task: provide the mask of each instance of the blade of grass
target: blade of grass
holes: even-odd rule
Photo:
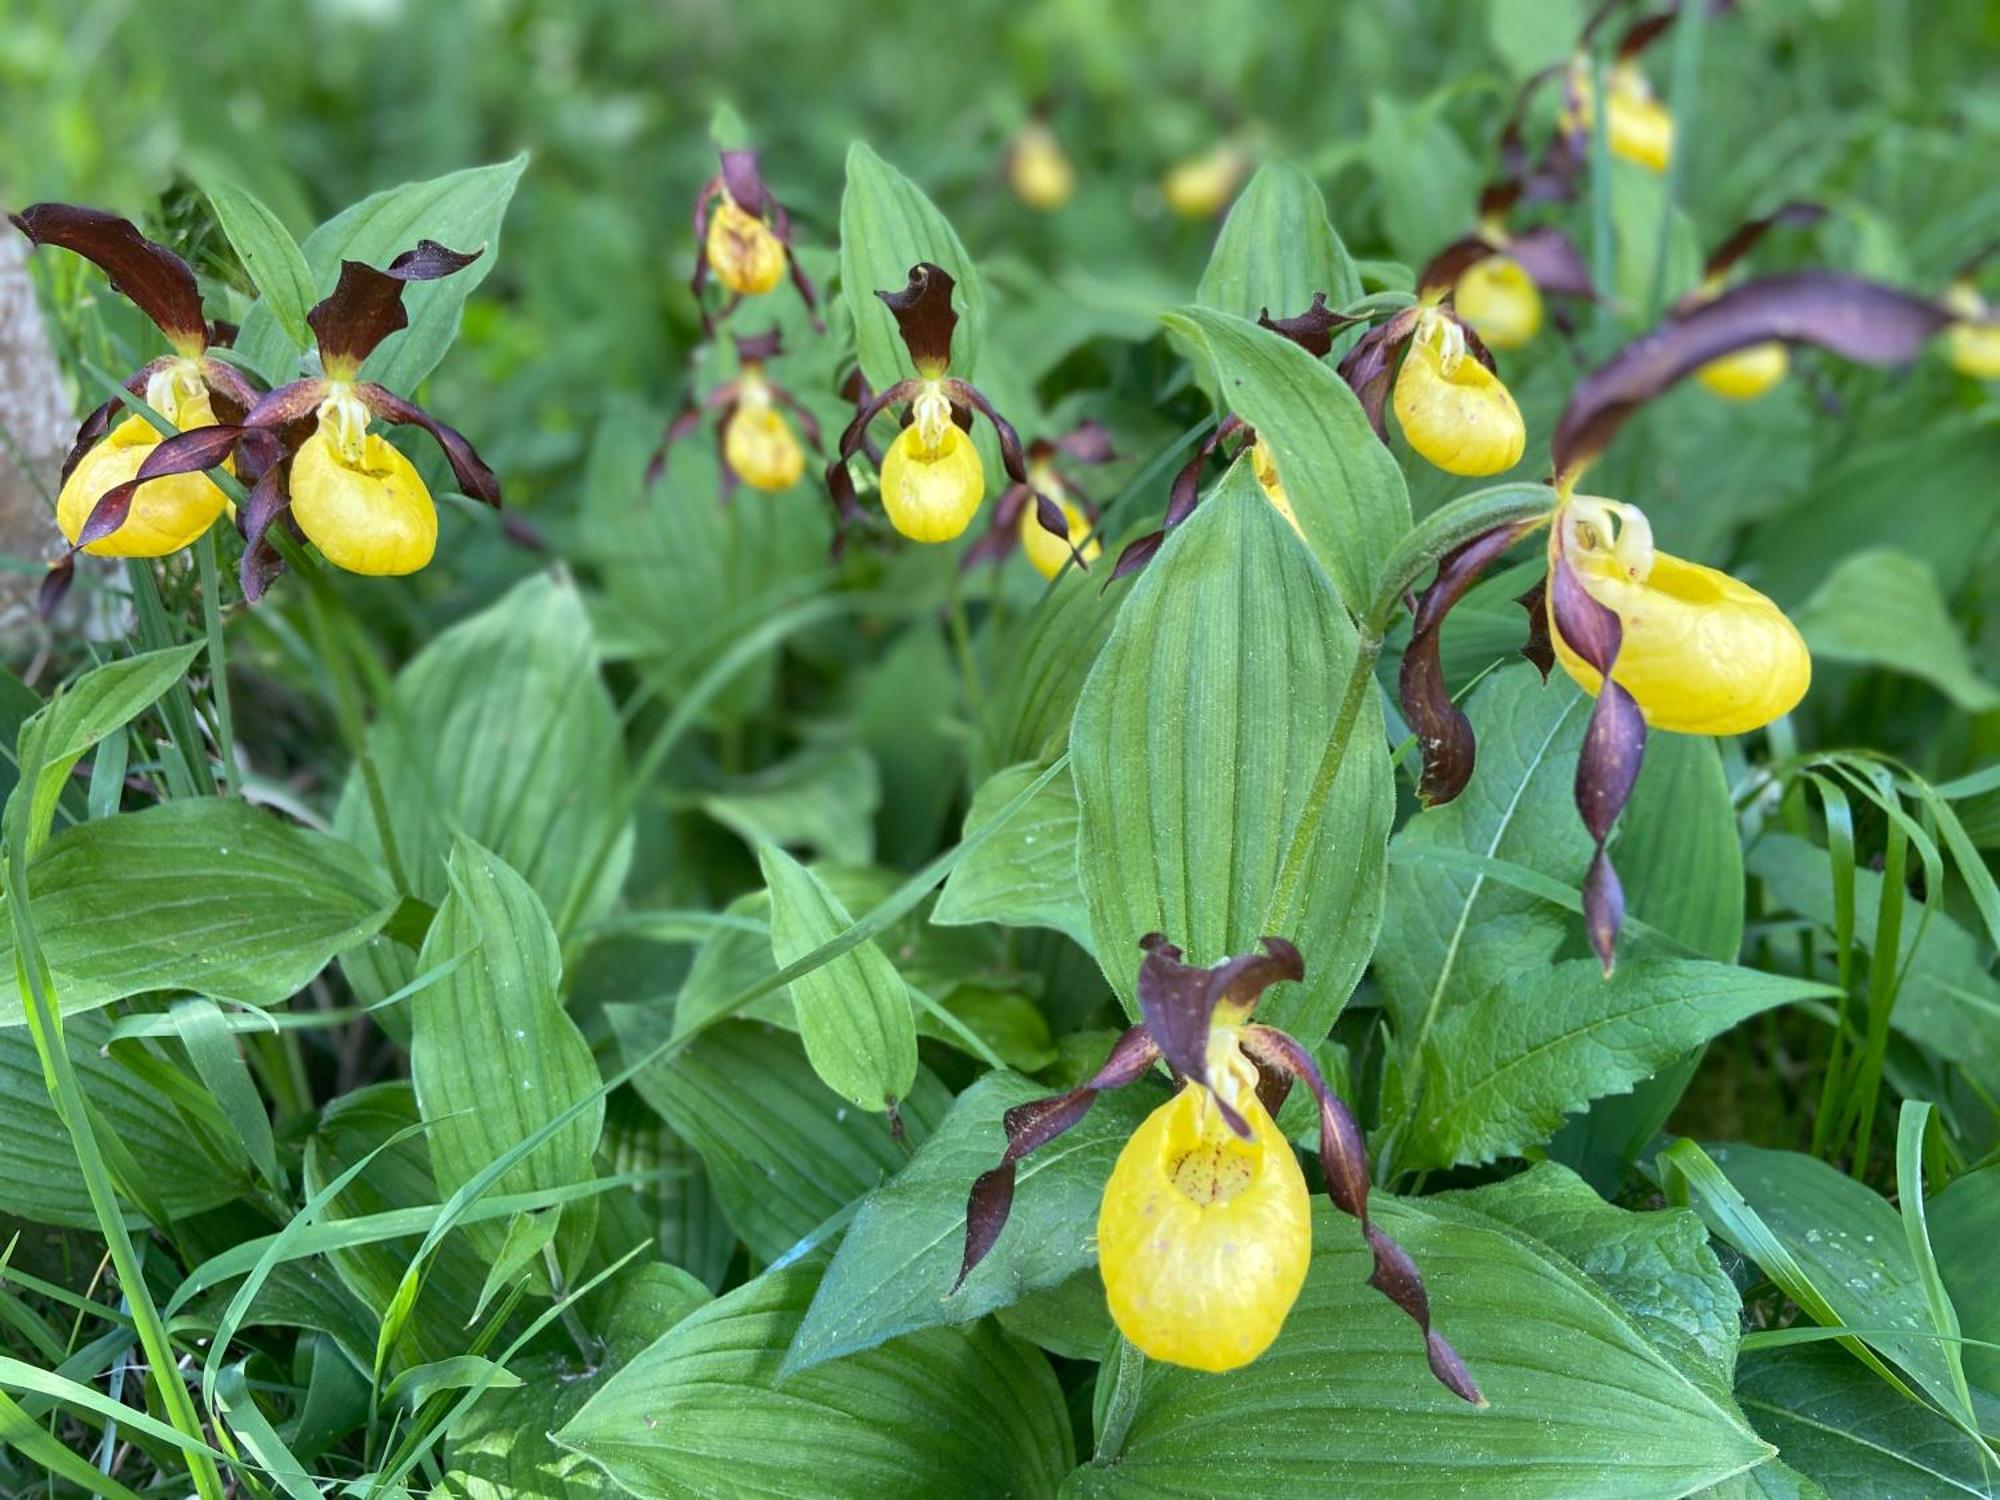
[[[1665,299],[1665,283],[1676,205],[1680,200],[1690,141],[1699,123],[1700,60],[1703,35],[1708,7],[1692,3],[1679,8],[1671,64],[1671,77],[1668,100],[1674,135],[1663,186],[1644,326],[1651,327],[1658,321]]]
[[[1963,1418],[1976,1427],[1977,1417],[1963,1364],[1959,1317],[1938,1269],[1928,1231],[1922,1171],[1923,1142],[1934,1113],[1931,1104],[1919,1101],[1905,1101],[1899,1114],[1896,1155],[1898,1203],[1911,1256],[1922,1281],[1933,1324],[1948,1340],[1943,1351]]]
[[[0,1392],[0,1440],[43,1468],[52,1477],[66,1480],[90,1494],[117,1500],[140,1500],[136,1492],[102,1472],[38,1425],[12,1398]]]

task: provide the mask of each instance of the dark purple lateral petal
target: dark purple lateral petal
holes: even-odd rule
[[[1021,513],[1031,493],[1027,485],[1013,483],[1001,495],[995,504],[987,527],[962,556],[960,565],[962,573],[970,573],[983,564],[999,564],[1011,555],[1017,543],[1016,531]]]
[[[1502,252],[1483,236],[1473,235],[1454,241],[1435,254],[1417,275],[1416,285],[1419,296],[1438,293],[1447,293],[1454,289],[1460,277],[1473,266]]]
[[[270,527],[286,509],[289,503],[283,480],[282,465],[272,464],[257,481],[236,519],[245,543],[239,563],[239,582],[247,603],[257,604],[284,566],[282,557],[267,535]]]
[[[1330,1197],[1341,1210],[1358,1220],[1373,1256],[1373,1268],[1367,1282],[1410,1316],[1424,1334],[1428,1364],[1434,1376],[1457,1396],[1477,1406],[1486,1403],[1460,1356],[1433,1327],[1427,1293],[1416,1265],[1399,1244],[1371,1222],[1368,1212],[1369,1178],[1364,1138],[1350,1110],[1329,1086],[1309,1051],[1286,1033],[1254,1023],[1243,1028],[1243,1045],[1254,1060],[1302,1080],[1313,1094],[1320,1110],[1320,1158]]]
[[[277,388],[263,395],[249,411],[244,420],[244,426],[262,428],[282,428],[311,416],[328,395],[328,382],[318,378],[307,378]]]
[[[1624,920],[1625,906],[1621,882],[1606,851],[1599,849],[1594,855],[1587,871],[1582,893],[1587,932],[1606,976],[1610,975],[1614,969],[1616,941]]]
[[[1367,320],[1343,315],[1328,309],[1325,292],[1315,292],[1310,305],[1304,312],[1287,317],[1274,319],[1267,308],[1260,309],[1258,324],[1277,333],[1306,350],[1316,358],[1323,358],[1330,352],[1334,335],[1340,328]]]
[[[43,621],[50,619],[74,583],[76,550],[72,548],[51,564],[37,591],[36,616]]]
[[[912,380],[901,380],[878,394],[872,396],[859,406],[855,416],[843,431],[837,448],[838,462],[843,469],[845,462],[861,447],[869,426],[883,411],[900,402],[909,400],[917,393],[919,382]],[[861,389],[866,392],[865,382]]]
[[[811,325],[816,332],[822,334],[826,333],[826,326],[818,312],[817,290],[796,253],[792,253],[790,232],[788,221],[779,236],[787,248],[787,264],[790,280],[804,303]]]
[[[1094,466],[1112,462],[1116,456],[1109,430],[1093,419],[1087,419],[1055,440],[1054,449],[1077,463]]]
[[[741,363],[761,363],[777,357],[783,352],[781,332],[776,326],[761,334],[753,335],[733,335],[732,340]]]
[[[1740,226],[1711,253],[1703,267],[1703,280],[1722,277],[1775,227],[1801,227],[1817,223],[1825,217],[1827,211],[1823,205],[1805,200],[1792,200],[1765,215],[1748,221]]]
[[[1877,366],[1912,361],[1928,339],[1951,321],[1951,312],[1933,301],[1875,282],[1833,271],[1807,271],[1749,281],[1629,344],[1578,384],[1556,427],[1553,449],[1557,473],[1573,476],[1601,452],[1633,410],[1705,364],[1755,344],[1775,340],[1816,345],[1848,359]]]
[[[1622,35],[1616,47],[1617,61],[1628,62],[1640,55],[1677,20],[1679,0],[1661,10],[1638,19]]]
[[[1537,668],[1545,684],[1556,661],[1549,634],[1546,603],[1546,578],[1540,580],[1514,600],[1527,614],[1529,623],[1527,637],[1519,653]]]
[[[1143,570],[1164,543],[1167,533],[1163,530],[1142,535],[1122,549],[1103,587],[1108,589],[1111,583]]]
[[[190,354],[206,347],[209,338],[196,277],[186,261],[168,248],[144,237],[131,221],[98,209],[46,201],[9,216],[14,225],[37,245],[53,245],[83,256],[108,274],[112,288],[139,307],[181,352]]]
[[[1164,529],[1170,530],[1191,515],[1199,501],[1201,476],[1205,465],[1232,427],[1242,425],[1231,415],[1204,437],[1188,460],[1177,473],[1170,486],[1169,499],[1163,522]]]
[[[890,308],[916,369],[932,379],[948,368],[953,334],[958,320],[951,304],[955,281],[946,271],[930,262],[920,262],[911,268],[906,288],[898,292],[877,291],[876,295]]]
[[[386,338],[407,326],[407,313],[401,300],[406,283],[435,280],[455,273],[476,261],[484,250],[461,254],[430,240],[423,240],[413,249],[398,256],[385,271],[358,261],[344,260],[335,290],[308,312],[307,320],[317,339],[323,364],[330,374],[358,368]]]
[[[1507,244],[1505,252],[1520,265],[1544,293],[1594,301],[1596,294],[1586,263],[1574,242],[1561,228],[1543,224],[1514,237]]]
[[[996,1243],[1010,1215],[1018,1161],[1076,1125],[1087,1115],[1098,1094],[1134,1082],[1156,1062],[1160,1052],[1143,1027],[1132,1027],[1121,1036],[1096,1074],[1082,1085],[1065,1093],[1028,1101],[1007,1110],[1002,1121],[1007,1140],[1001,1163],[974,1180],[967,1202],[965,1251],[953,1294]]]
[[[125,409],[123,402],[115,398],[104,403],[90,412],[79,426],[74,441],[61,466],[57,484],[65,483],[85,454],[106,436],[112,424],[112,418]]]
[[[1494,356],[1476,330],[1457,316],[1455,309],[1450,309],[1450,315],[1464,336],[1467,351],[1490,372],[1498,373]]]
[[[100,496],[78,534],[76,546],[81,549],[110,536],[124,524],[139,486],[153,479],[203,471],[223,464],[242,437],[243,428],[232,426],[211,426],[194,429],[164,439],[149,452],[132,480],[120,484]]]
[[[944,382],[945,391],[954,404],[970,407],[985,416],[994,427],[998,438],[1005,471],[1017,483],[1027,482],[1026,464],[1022,445],[1016,430],[977,388],[962,380],[951,379]],[[1060,535],[1067,535],[1066,525]]]
[[[1379,439],[1388,446],[1385,416],[1393,373],[1399,356],[1416,328],[1416,309],[1407,309],[1363,335],[1338,366],[1338,371],[1356,393]]]
[[[722,186],[722,179],[718,176],[705,181],[695,198],[692,212],[694,253],[694,262],[689,282],[689,291],[700,313],[705,334],[712,332],[709,316],[702,300],[709,269],[706,250],[709,213],[714,199]]]
[[[217,409],[219,415],[241,422],[258,403],[264,393],[238,368],[224,360],[208,357],[200,362],[200,378],[211,394],[221,404]]]
[[[355,387],[355,394],[374,414],[391,423],[419,426],[433,437],[443,451],[463,492],[495,508],[501,506],[501,487],[498,479],[463,435],[415,404],[404,400],[380,385],[364,383]]]
[[[1464,543],[1440,559],[1434,580],[1417,601],[1411,638],[1400,668],[1399,689],[1404,715],[1417,736],[1423,763],[1417,794],[1426,807],[1451,802],[1463,791],[1476,763],[1476,740],[1469,719],[1452,699],[1445,681],[1441,659],[1441,630],[1448,613],[1493,562],[1535,525],[1525,523],[1496,528]]]

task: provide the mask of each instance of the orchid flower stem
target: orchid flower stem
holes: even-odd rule
[[[168,729],[174,754],[166,759],[168,790],[174,796],[211,796],[216,788],[187,685],[183,679],[172,686],[161,700],[160,714]],[[161,599],[150,559],[127,558],[127,575],[131,586],[136,622],[142,648],[149,651],[165,649],[180,643]]]
[[[961,674],[969,717],[976,723],[981,719],[984,701],[983,686],[973,648],[961,581],[961,571],[955,558],[949,558],[947,570],[947,595],[949,626]]]
[[[221,763],[220,789],[224,795],[240,795],[239,775],[232,703],[227,673],[226,647],[222,616],[220,571],[218,564],[215,529],[212,525],[199,540],[196,550],[202,594],[202,605],[216,734]]]
[[[1651,327],[1658,321],[1665,299],[1667,268],[1672,244],[1675,213],[1686,164],[1690,134],[1699,116],[1699,67],[1706,6],[1690,4],[1680,9],[1672,54],[1669,110],[1676,136],[1667,166],[1661,200],[1644,326]]]
[[[1105,1410],[1092,1463],[1099,1466],[1114,1464],[1122,1455],[1123,1447],[1136,1414],[1144,1382],[1146,1360],[1144,1354],[1121,1334],[1112,1387]]]
[[[332,685],[336,716],[342,735],[361,772],[385,866],[399,895],[413,895],[393,829],[389,804],[367,734],[361,696],[351,658],[335,633],[329,610],[328,586],[316,573],[309,576],[308,599],[315,637]]]

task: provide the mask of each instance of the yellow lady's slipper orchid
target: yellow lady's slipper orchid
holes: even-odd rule
[[[951,420],[949,401],[934,382],[914,399],[914,420],[902,430],[886,452],[880,471],[881,496],[889,519],[899,533],[917,542],[938,543],[953,540],[965,531],[983,498],[985,481],[982,462],[972,439]]]
[[[1618,616],[1622,634],[1611,676],[1630,693],[1650,727],[1684,733],[1726,735],[1756,730],[1787,713],[1805,696],[1811,677],[1810,655],[1796,628],[1769,598],[1725,573],[1654,550],[1645,516],[1635,507],[1594,497],[1574,496],[1564,504],[1551,537],[1589,595]],[[1598,693],[1602,677],[1565,641],[1549,591],[1550,642],[1565,670],[1589,693]]]
[[[1241,151],[1232,144],[1223,144],[1179,163],[1169,170],[1162,182],[1162,192],[1169,208],[1180,217],[1199,220],[1212,218],[1223,210],[1232,199],[1247,164]]]
[[[1260,437],[1252,446],[1251,455],[1253,473],[1270,502],[1303,541],[1304,534],[1278,471],[1275,459],[1268,446]]]
[[[1227,1126],[1207,1089],[1191,1085],[1153,1112],[1127,1142],[1102,1195],[1097,1234],[1101,1270],[1112,1317],[1125,1337],[1151,1358],[1206,1371],[1232,1370],[1257,1358],[1275,1340],[1304,1282],[1311,1256],[1311,1199],[1292,1147],[1255,1097],[1256,1071],[1231,1040],[1226,1073],[1211,1071],[1212,1085],[1233,1088],[1251,1138],[1242,1140]]]
[[[1064,206],[1073,195],[1076,183],[1075,169],[1053,132],[1038,120],[1022,126],[1012,142],[1007,156],[1006,173],[1010,187],[1020,201],[1037,211],[1051,212]]]
[[[1668,108],[1656,98],[1647,79],[1636,63],[1623,61],[1612,68],[1608,80],[1607,144],[1612,154],[1657,172],[1664,172],[1671,157],[1675,126]],[[1580,59],[1571,74],[1571,87],[1577,102],[1574,120],[1565,123],[1589,132],[1594,126],[1594,84],[1587,62]]]
[[[108,535],[86,545],[82,550],[101,557],[158,557],[180,550],[200,538],[229,504],[225,493],[202,472],[157,477],[138,486],[124,521]],[[74,545],[101,497],[135,478],[141,466],[162,441],[160,432],[136,413],[122,421],[85,453],[63,484],[57,501],[57,522],[65,537]],[[181,361],[148,379],[147,403],[182,431],[217,425],[209,394],[189,361]]]
[[[410,460],[378,434],[367,433],[368,410],[349,390],[336,385],[320,408],[318,429],[300,448],[291,465],[291,512],[299,527],[333,565],[350,572],[374,576],[403,576],[425,567],[434,554],[438,530],[437,512],[429,491]]]
[[[749,213],[725,193],[709,221],[705,249],[708,265],[722,285],[742,295],[758,295],[772,290],[784,276],[787,255],[783,244],[763,220]]]
[[[782,492],[797,483],[804,471],[806,454],[781,413],[775,408],[768,383],[747,373],[739,382],[737,407],[728,418],[723,431],[723,456],[731,471],[751,486],[767,492]]]
[[[2000,380],[2000,320],[1969,281],[1960,280],[1947,289],[1943,301],[1960,318],[1947,329],[1947,344],[1950,361],[1959,373],[1978,380]]]
[[[1474,264],[1459,277],[1452,302],[1458,314],[1489,347],[1508,351],[1525,345],[1535,337],[1543,323],[1542,297],[1534,281],[1517,261],[1504,254],[1496,254]]]
[[[1524,454],[1526,435],[1524,420],[1507,387],[1466,349],[1464,333],[1451,318],[1433,307],[1422,310],[1393,390],[1393,408],[1407,440],[1415,451],[1442,470],[1464,476],[1488,476],[1511,468]]]
[[[1761,397],[1784,378],[1789,368],[1789,353],[1781,341],[1765,341],[1710,362],[1696,371],[1696,378],[1715,395],[1732,401],[1747,402]]]
[[[1088,514],[1065,495],[1046,490],[1060,509],[1069,528],[1069,542],[1054,536],[1039,523],[1034,503],[1021,506],[1019,533],[1022,548],[1032,565],[1044,578],[1053,580],[1070,561],[1072,545],[1087,565],[1102,555],[1101,542],[1092,530]]]

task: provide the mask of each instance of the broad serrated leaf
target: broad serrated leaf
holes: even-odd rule
[[[793,981],[789,988],[798,1028],[814,1071],[837,1093],[866,1110],[892,1109],[908,1093],[917,1071],[915,1025],[905,981],[873,941],[863,943]],[[758,852],[771,903],[771,945],[774,964],[784,968],[852,926],[853,918],[821,880],[780,849],[766,844]]]
[[[876,392],[916,373],[890,310],[875,293],[902,291],[913,265],[927,261],[944,269],[955,281],[954,307],[960,315],[951,350],[951,373],[964,380],[973,378],[984,333],[986,295],[979,273],[948,220],[916,185],[861,142],[849,147],[841,209],[841,282],[863,374]]]
[[[1394,460],[1374,436],[1358,398],[1334,369],[1281,336],[1235,315],[1189,306],[1169,316],[1168,324],[1200,342],[1219,371],[1220,403],[1253,427],[1271,451],[1305,540],[1351,613],[1362,611],[1373,596],[1384,562],[1412,525],[1407,490]]]
[[[406,184],[371,195],[319,226],[301,246],[315,299],[333,290],[342,260],[352,258],[380,269],[425,238],[462,252],[485,251],[470,267],[439,280],[408,285],[403,296],[409,326],[383,341],[362,367],[362,376],[407,397],[437,365],[455,340],[464,303],[496,264],[500,226],[528,159],[525,153],[510,160]],[[273,385],[298,374],[298,349],[273,308],[261,302],[247,314],[234,346],[247,363]]]
[[[953,1291],[965,1250],[967,1193],[973,1180],[1000,1160],[1007,1139],[1000,1123],[1007,1109],[1050,1092],[1047,1087],[1009,1073],[989,1073],[964,1093],[909,1167],[867,1199],[850,1227],[786,1356],[787,1376],[921,1328],[968,1323],[1037,1290],[1055,1287],[1095,1262],[1094,1241],[1099,1199],[1123,1143],[1161,1097],[1155,1089],[1136,1089],[1100,1097],[1081,1123],[1026,1158],[1018,1168],[1011,1216],[997,1243],[962,1286]]]
[[[1261,1014],[1311,1043],[1326,1034],[1369,958],[1381,916],[1382,870],[1394,799],[1379,703],[1371,691],[1363,701],[1343,764],[1314,826],[1304,831],[1309,853],[1289,900],[1280,906],[1278,875],[1300,823],[1356,650],[1355,634],[1328,580],[1259,489],[1247,463],[1238,463],[1140,576],[1081,694],[1072,737],[1072,767],[1080,813],[1079,869],[1099,963],[1133,1015],[1139,938],[1163,931],[1199,965],[1249,951],[1267,933],[1291,939],[1304,955],[1306,980],[1270,995]]]
[[[624,1491],[640,1497],[690,1497],[709,1494],[994,1496],[1051,1497],[1075,1460],[1069,1420],[1056,1379],[1041,1354],[988,1326],[918,1332],[894,1345],[779,1380],[780,1362],[806,1310],[817,1278],[809,1270],[770,1272],[690,1315],[619,1372],[556,1437],[603,1468]]]
[[[1705,1040],[1769,1008],[1831,993],[1820,984],[1702,960],[1646,959],[1623,961],[1607,979],[1595,959],[1575,959],[1512,976],[1438,1022],[1425,1045],[1421,1098],[1399,1142],[1398,1162],[1412,1168],[1484,1162],[1544,1143],[1568,1113],[1601,1096],[1623,1092]]]
[[[396,906],[396,896],[378,870],[340,840],[283,823],[274,815],[235,800],[184,799],[79,825],[63,831],[46,846],[29,871],[35,925],[66,1016],[151,990],[184,990],[242,1004],[276,1006],[304,987],[334,955],[373,936]],[[0,1027],[22,1023],[21,995],[10,985],[0,992]],[[11,924],[0,923],[0,968],[12,969]]]
[[[1463,1357],[1490,1405],[1477,1410],[1443,1390],[1426,1369],[1423,1346],[1404,1315],[1366,1284],[1371,1260],[1354,1225],[1323,1202],[1314,1211],[1314,1255],[1304,1288],[1275,1344],[1255,1363],[1222,1379],[1162,1365],[1151,1365],[1118,1464],[1078,1470],[1064,1492],[1071,1497],[1193,1495],[1210,1492],[1220,1474],[1238,1494],[1476,1494],[1484,1500],[1535,1500],[1579,1493],[1578,1477],[1591,1476],[1589,1494],[1645,1500],[1686,1493],[1762,1462],[1772,1451],[1737,1415],[1680,1372],[1627,1313],[1587,1276],[1505,1226],[1477,1222],[1477,1215],[1377,1194],[1371,1214],[1421,1266],[1437,1326]]]
[[[438,1188],[448,1196],[500,1156],[599,1088],[600,1078],[589,1047],[560,1000],[561,960],[555,934],[539,900],[523,878],[491,852],[462,837],[454,847],[449,869],[451,889],[432,922],[418,963],[425,972],[456,965],[412,1000],[411,1072]],[[589,1181],[604,1113],[600,1098],[500,1177],[491,1190],[504,1195]],[[594,1204],[584,1203],[563,1214],[566,1245],[582,1247],[594,1217]],[[465,1230],[485,1258],[498,1259],[508,1231],[500,1224],[480,1224]]]
[[[991,922],[1003,925],[1047,927],[1064,933],[1088,951],[1092,948],[1088,916],[1078,878],[1078,813],[1074,782],[1068,773],[1055,777],[1001,833],[952,870],[931,917],[940,926]],[[1040,774],[1042,767],[1027,762],[995,773],[978,788],[966,816],[965,831],[969,834],[982,826]]]

